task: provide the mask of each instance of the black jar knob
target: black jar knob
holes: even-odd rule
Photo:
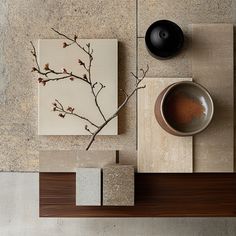
[[[179,26],[175,23],[171,21],[167,20],[160,20],[155,22],[148,28],[146,32],[145,39],[146,46],[150,54],[154,57],[158,59],[167,59],[172,57],[178,53],[181,49],[183,46],[184,40],[184,36],[183,32]]]

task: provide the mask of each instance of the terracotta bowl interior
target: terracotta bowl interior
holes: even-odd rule
[[[191,82],[181,82],[183,83],[178,83],[170,88],[167,92],[163,98],[161,105],[164,119],[168,126],[178,132],[189,134],[194,134],[199,132],[206,128],[209,124],[212,118],[214,108],[212,99],[209,93],[201,86],[195,83]]]

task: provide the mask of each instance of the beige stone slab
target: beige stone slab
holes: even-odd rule
[[[193,23],[231,23],[233,19],[234,9],[233,7],[234,1],[230,0],[168,0],[138,0],[138,36],[143,37],[147,29],[152,22],[162,19],[168,19],[174,21],[182,27],[184,31],[187,31],[187,25]]]
[[[233,24],[192,24],[192,71],[194,80],[207,88],[214,99],[215,111],[213,122],[206,131],[194,137],[194,172],[232,172],[234,169],[234,122],[233,118],[234,114],[234,96],[233,92],[234,82],[233,70],[234,66],[233,61]]]
[[[137,163],[138,172],[192,172],[193,168],[192,163],[193,162],[192,155],[192,137],[179,137],[171,135],[162,129],[155,118],[154,111],[154,107],[157,97],[161,92],[165,88],[169,85],[179,81],[191,81],[191,78],[146,78],[143,83],[146,84],[146,88],[139,91],[138,98],[138,165]]]
[[[119,164],[131,165],[135,167],[136,169],[137,165],[137,151],[135,150],[120,150],[119,153]]]
[[[43,150],[39,152],[39,171],[42,172],[74,172],[76,171],[77,161],[77,153],[76,151],[58,150],[52,150],[54,151],[48,150]]]
[[[39,172],[76,172],[78,168],[102,168],[108,165],[116,164],[116,151],[88,151],[65,150],[43,150],[39,152]]]
[[[1,132],[0,141],[1,145],[0,160],[0,168],[4,171],[39,171],[39,161],[38,163],[39,150],[84,150],[88,142],[90,137],[68,136],[59,136],[37,137],[37,83],[36,79],[30,71],[33,65],[30,42],[31,39],[36,43],[38,38],[60,38],[49,28],[53,27],[64,33],[72,36],[76,33],[81,38],[116,38],[119,40],[118,51],[119,63],[118,67],[119,83],[119,88],[124,88],[130,91],[134,84],[130,76],[130,72],[135,70],[135,48],[136,0],[114,0],[93,1],[75,0],[42,1],[34,0],[26,1],[9,0],[5,1],[1,1],[0,13],[0,73],[1,77],[0,84],[0,105],[1,119],[0,128]],[[98,150],[110,150],[131,149],[135,151],[136,145],[135,98],[133,98],[118,118],[119,128],[119,135],[115,137],[110,136],[106,137],[97,137],[95,142],[91,149]],[[118,99],[121,102],[123,96]]]
[[[116,163],[116,151],[111,151],[113,150],[107,151],[99,151],[93,150],[95,151],[77,151],[77,168],[81,168],[85,167],[90,168],[102,168],[108,165],[111,165]]]

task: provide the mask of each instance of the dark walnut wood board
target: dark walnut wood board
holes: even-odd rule
[[[135,176],[135,206],[129,207],[79,207],[75,205],[75,173],[40,173],[40,217],[178,217],[208,217],[212,216],[219,217],[236,217],[236,173],[223,173],[215,174],[211,173],[177,174],[155,174],[137,173]]]

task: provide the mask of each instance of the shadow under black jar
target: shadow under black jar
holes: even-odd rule
[[[145,39],[146,46],[148,50],[149,53],[154,57],[158,59],[168,59],[172,57],[178,53],[181,49],[183,46],[184,40],[184,36],[183,32],[179,26],[175,23],[171,21],[167,20],[160,20],[155,22],[151,25],[150,26],[146,32]]]

